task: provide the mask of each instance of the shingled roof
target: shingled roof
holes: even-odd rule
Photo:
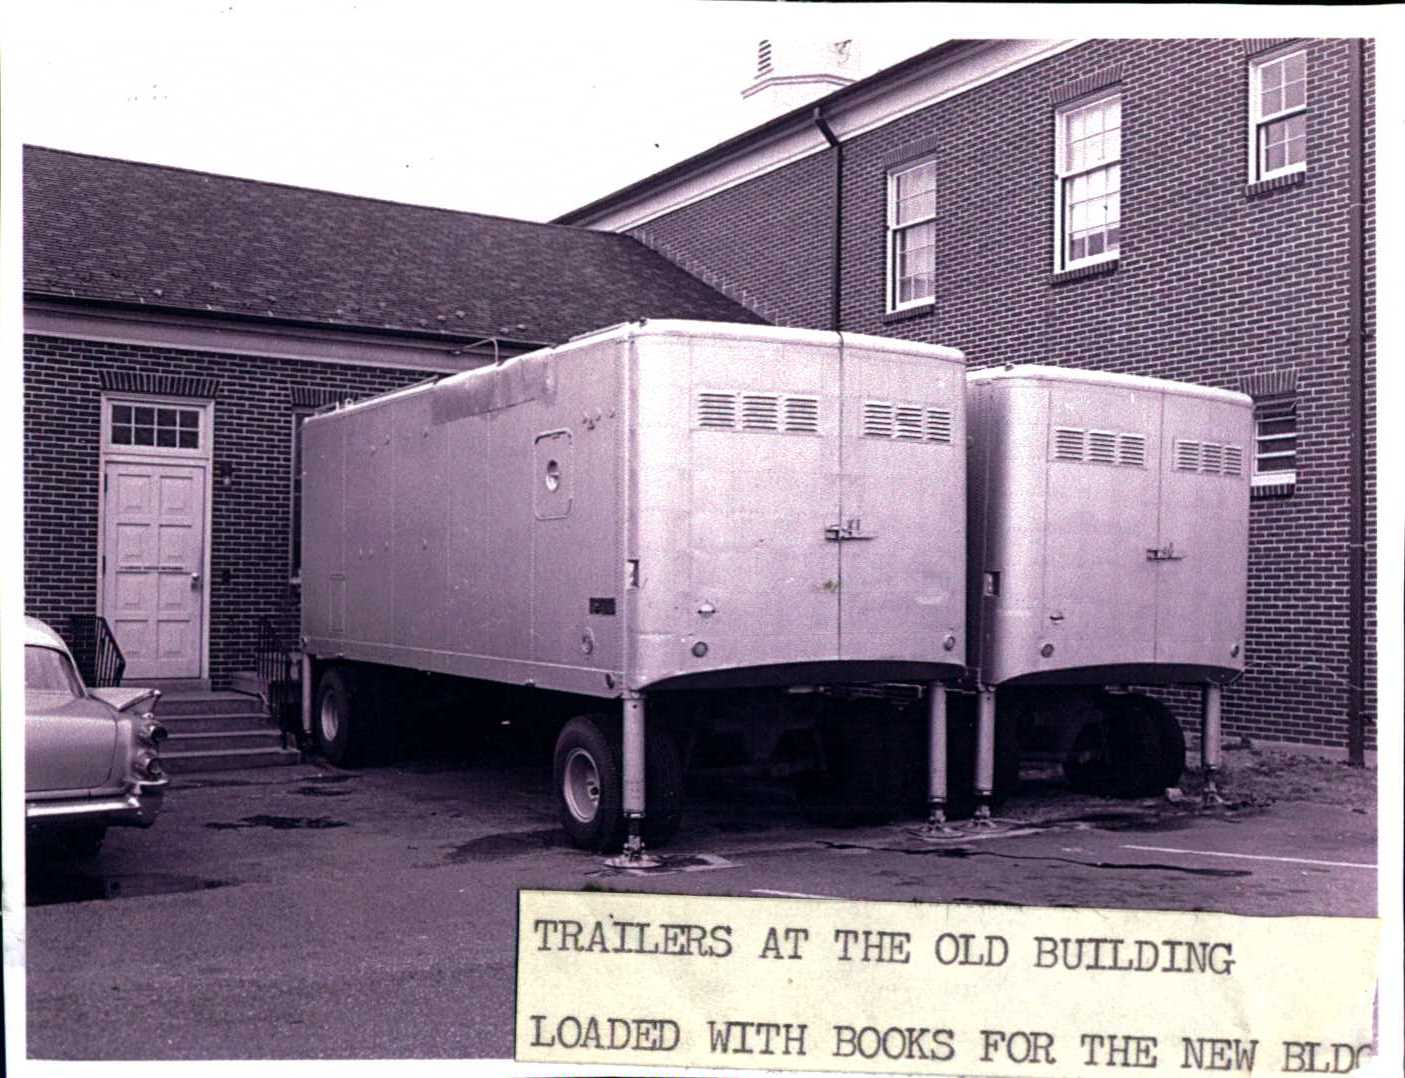
[[[35,147],[24,148],[24,262],[26,295],[318,323],[344,327],[553,343],[612,323],[646,317],[761,322],[759,317],[626,235],[418,206]]]

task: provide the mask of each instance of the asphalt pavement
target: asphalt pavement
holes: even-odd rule
[[[507,744],[466,759],[443,751],[385,767],[343,772],[318,764],[191,776],[176,780],[157,825],[149,831],[114,830],[97,859],[69,862],[31,847],[27,877],[28,1055],[46,1059],[507,1058],[512,1052],[516,897],[519,887],[1218,911],[1254,915],[1372,916],[1375,912],[1375,820],[1368,807],[1300,802],[1237,804],[1206,810],[1195,799],[1126,802],[1071,795],[1052,772],[1027,769],[1025,785],[990,828],[963,823],[934,836],[917,819],[857,829],[819,827],[805,819],[784,784],[734,780],[691,783],[684,825],[654,871],[619,870],[568,846],[554,818],[549,773],[533,750]]]

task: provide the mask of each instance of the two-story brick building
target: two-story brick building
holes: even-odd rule
[[[1238,41],[951,41],[787,113],[712,149],[561,217],[560,222],[628,233],[776,322],[910,338],[960,347],[974,366],[1039,362],[1179,379],[1248,392],[1256,401],[1247,673],[1225,697],[1227,730],[1259,737],[1342,744],[1356,715],[1370,732],[1374,709],[1374,52],[1370,41],[1275,39]]]
[[[1374,52],[1369,40],[951,41],[793,110],[544,226],[38,149],[25,157],[25,541],[27,609],[58,624],[71,612],[103,613],[116,623],[134,677],[194,678],[220,686],[251,666],[260,619],[296,620],[296,425],[312,408],[512,354],[627,318],[679,316],[835,328],[956,345],[978,366],[1034,361],[1158,376],[1248,391],[1256,400],[1247,676],[1224,696],[1229,733],[1340,745],[1357,716],[1374,741]]]

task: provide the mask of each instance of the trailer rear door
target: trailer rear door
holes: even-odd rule
[[[1159,543],[1148,555],[1156,561],[1156,658],[1157,662],[1241,668],[1246,590],[1251,416],[1247,405],[1178,393],[1166,393],[1163,410]]]
[[[839,644],[842,659],[865,661],[927,659],[960,662],[964,653],[965,474],[964,363],[846,344],[841,353],[844,417],[839,505],[829,536],[839,555]],[[948,634],[953,638],[950,650],[943,646]]]

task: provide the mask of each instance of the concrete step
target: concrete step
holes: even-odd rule
[[[262,701],[259,697],[242,693],[224,691],[216,692],[163,694],[157,709],[157,715],[162,719],[187,715],[234,714],[261,715],[265,713]]]
[[[250,712],[171,715],[158,708],[158,718],[173,736],[198,733],[231,733],[243,730],[274,730],[278,729],[264,712]]]
[[[282,738],[278,731],[269,727],[210,732],[172,732],[168,740],[162,745],[161,752],[163,759],[171,753],[204,752],[282,747]]]
[[[232,749],[209,751],[169,751],[163,746],[161,761],[166,771],[172,775],[296,764],[301,761],[297,749],[263,748]]]

